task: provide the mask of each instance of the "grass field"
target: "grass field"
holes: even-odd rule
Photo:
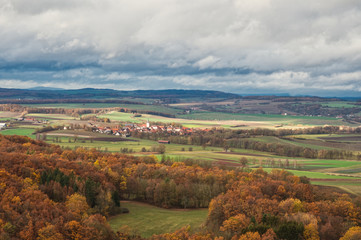
[[[144,114],[140,117],[134,117],[133,114],[117,112],[114,111],[98,116],[100,118],[108,118],[113,121],[129,122],[136,123],[143,123],[148,120],[152,122],[175,123],[179,123],[186,127],[203,128],[219,127],[230,128],[243,128],[247,129],[260,127],[261,128],[270,128],[274,129],[281,125],[284,128],[298,128],[323,125],[328,123],[332,125],[342,125],[346,124],[339,119],[332,118],[310,117],[282,116],[283,115],[269,115],[255,114],[251,115],[243,114],[215,113],[200,113],[177,115],[177,118],[170,118],[159,116]]]
[[[320,102],[318,103],[322,105],[323,106],[333,108],[350,108],[357,107],[361,108],[361,106],[359,105],[355,105],[354,102],[348,102],[342,101],[344,102],[339,102],[335,101],[335,102]]]
[[[297,176],[305,176],[312,179],[312,178],[317,179],[341,179],[354,180],[356,179],[361,180],[361,178],[350,177],[346,176],[333,175],[324,173],[317,172],[303,171],[287,169],[287,171],[291,172],[292,173]]]
[[[335,168],[346,167],[350,167],[361,166],[361,162],[357,161],[340,160],[336,160],[320,159],[313,160],[307,159],[309,160],[304,160],[304,163],[307,164],[311,164],[314,166],[318,166],[326,168]]]
[[[335,121],[338,119],[327,117],[319,117],[301,116],[297,116],[269,114],[245,114],[233,113],[211,112],[195,112],[193,113],[184,115],[184,118],[190,119],[215,120],[213,119],[222,120],[234,120],[257,121],[266,121],[299,120],[310,120]]]
[[[221,121],[199,120],[194,120],[178,118],[170,118],[159,116],[154,115],[144,114],[140,117],[134,117],[134,115],[129,113],[113,112],[109,112],[109,113],[97,116],[100,118],[108,118],[113,121],[129,122],[134,123],[144,123],[149,120],[151,122],[162,122],[166,124],[179,123],[186,127],[195,128],[202,128],[223,127],[228,127],[238,124],[233,121]],[[264,127],[267,127],[265,123]]]
[[[167,118],[151,115],[146,115],[141,118],[132,118],[132,114],[112,112],[98,117],[107,117],[114,121],[125,121],[137,123],[144,121],[148,118],[150,121],[173,122],[181,123],[189,127],[205,127],[209,126],[214,127],[230,127],[234,125],[249,125],[237,122],[234,121],[254,122],[249,126],[253,128],[257,121],[256,127],[273,127],[279,125],[283,125],[286,127],[297,127],[297,125],[312,126],[318,126],[327,124],[332,125],[350,125],[349,123],[345,123],[340,119],[325,117],[295,116],[285,116],[277,114],[238,114],[217,112],[195,111],[190,114],[184,114],[182,109],[175,108],[159,105],[120,104],[112,103],[74,103],[62,104],[28,104],[24,106],[39,107],[64,108],[104,108],[119,107],[142,111],[152,111],[175,115],[178,118]],[[42,115],[31,115],[45,118],[44,114]]]
[[[18,135],[27,136],[33,139],[35,139],[36,136],[32,134],[34,131],[34,129],[28,128],[18,128],[14,129],[8,129],[0,131],[0,134],[5,135]]]
[[[193,230],[199,228],[206,219],[208,213],[208,209],[183,210],[167,209],[160,208],[147,204],[135,202],[122,202],[121,207],[127,208],[130,212],[127,214],[120,214],[109,219],[109,223],[112,229],[116,232],[121,227],[127,225],[133,231],[140,234],[143,237],[149,237],[156,234],[171,232],[185,226],[190,225]]]
[[[53,119],[58,120],[70,120],[77,119],[73,117],[68,115],[62,114],[45,114],[31,113],[33,114],[29,114],[25,115],[28,117],[32,117],[44,119],[53,120]]]

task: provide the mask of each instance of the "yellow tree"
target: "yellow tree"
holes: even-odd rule
[[[70,196],[67,197],[66,203],[65,203],[67,208],[75,215],[77,219],[81,219],[82,216],[88,211],[89,207],[89,206],[86,201],[86,197],[81,195],[77,193],[75,193]]]
[[[238,239],[241,240],[262,240],[262,239],[259,233],[257,232],[247,232],[246,234],[240,235],[242,236]]]
[[[361,227],[355,226],[357,227],[351,227],[340,240],[357,240],[361,239]]]
[[[305,238],[305,240],[320,240],[320,238],[317,230],[317,226],[314,224],[311,223],[307,225],[306,224],[305,229],[303,234]]]

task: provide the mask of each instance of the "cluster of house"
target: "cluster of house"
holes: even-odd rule
[[[93,131],[105,134],[110,134],[118,136],[126,137],[130,137],[134,131],[135,132],[153,133],[162,132],[175,133],[178,135],[187,135],[191,134],[194,130],[194,129],[183,127],[177,127],[170,125],[166,126],[152,125],[148,122],[145,124],[125,124],[124,127],[119,127],[115,128],[109,127],[100,127],[96,126]]]
[[[19,117],[21,118],[17,118],[16,121],[19,121],[35,123],[48,123],[48,120],[40,120],[33,117]]]

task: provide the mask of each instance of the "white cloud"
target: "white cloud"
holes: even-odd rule
[[[198,61],[193,65],[200,68],[200,69],[211,68],[220,60],[219,58],[212,56],[208,56]]]
[[[3,88],[22,88],[20,89],[26,88],[30,88],[35,86],[38,84],[34,81],[24,81],[16,79],[0,79],[0,86]]]
[[[89,85],[96,77],[102,81],[123,81],[132,78],[134,87],[144,86],[144,78],[151,79],[153,88],[164,87],[162,76],[173,80],[174,87],[212,87],[227,90],[230,83],[240,86],[252,85],[261,88],[269,87],[285,89],[308,88],[333,88],[360,89],[360,76],[357,72],[361,64],[361,2],[356,0],[289,1],[285,0],[206,0],[192,1],[170,0],[130,1],[122,0],[105,0],[101,1],[85,0],[74,1],[38,0],[29,4],[28,0],[0,0],[0,63],[3,69],[14,68],[24,71],[35,68],[44,75],[48,74],[49,68],[58,68],[60,72],[51,72],[49,81],[56,81],[66,77],[76,79],[89,80]],[[250,73],[243,75],[232,75],[240,69],[249,69]],[[32,78],[34,82],[40,82],[33,73]],[[83,70],[98,67],[90,73]],[[7,72],[6,79],[14,78]],[[216,70],[223,71],[222,75],[217,75]]]

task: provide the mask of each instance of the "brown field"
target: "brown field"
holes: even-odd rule
[[[2,112],[0,110],[0,118],[13,118],[20,117],[21,115],[21,113],[17,112],[10,112],[6,111]]]
[[[239,167],[242,165],[239,163],[235,162],[231,160],[221,159],[215,159],[215,162],[213,163],[214,165],[223,166],[235,167]]]
[[[215,153],[226,154],[239,155],[246,156],[261,157],[268,157],[265,155],[253,154],[249,153],[245,153],[229,152],[217,152]]]
[[[130,139],[122,138],[118,137],[120,138],[104,137],[100,138],[100,137],[98,138],[93,138],[93,140],[98,141],[114,142],[119,142],[128,141],[135,142],[139,142],[138,140]]]
[[[71,133],[63,133],[51,132],[47,132],[45,133],[49,136],[58,136],[73,137],[86,138],[90,138],[93,136],[81,134]]]
[[[361,143],[361,136],[347,136],[345,137],[320,137],[319,139],[325,140],[328,141],[344,141],[342,142],[347,141],[360,141]]]
[[[331,179],[317,178],[310,178],[311,181],[316,181],[331,182],[346,182],[353,183],[357,182],[361,183],[361,179],[351,179],[353,180],[347,179],[333,179],[329,178]]]

